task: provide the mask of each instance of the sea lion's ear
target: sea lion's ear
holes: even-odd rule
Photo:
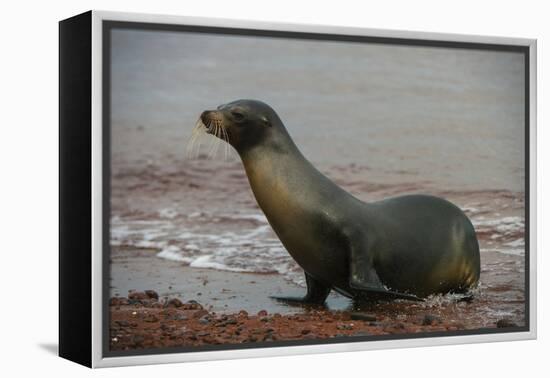
[[[268,117],[264,115],[265,116],[261,116],[261,118],[260,118],[264,125],[270,127],[272,126],[270,121],[269,121]]]

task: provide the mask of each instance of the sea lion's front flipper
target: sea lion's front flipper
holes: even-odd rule
[[[350,272],[349,281],[350,287],[360,290],[373,291],[387,291],[380,280],[373,266],[372,257],[368,250],[368,244],[366,236],[360,234],[356,234],[349,238],[350,250]]]
[[[383,284],[379,278],[374,268],[368,251],[366,242],[351,243],[350,256],[350,274],[349,283],[352,288],[363,292],[359,299],[373,300],[396,299],[404,299],[418,301],[424,300],[414,295],[388,290]],[[354,240],[362,240],[357,238]]]
[[[407,299],[405,300],[424,301],[415,295],[393,291],[388,289],[381,281],[376,271],[373,266],[372,253],[369,253],[367,238],[360,234],[355,234],[350,240],[350,272],[349,283],[351,288],[358,290],[362,292],[358,299],[363,300]]]
[[[307,294],[303,297],[287,297],[271,296],[270,298],[276,299],[276,300],[290,304],[312,304],[323,305],[330,292],[331,287],[327,286],[319,281],[316,280],[307,273],[305,273],[306,282],[307,288]]]

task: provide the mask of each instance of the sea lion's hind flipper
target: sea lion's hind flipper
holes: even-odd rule
[[[398,293],[400,292],[384,289],[380,290],[376,289],[374,290],[361,290],[361,292],[357,293],[353,299],[357,303],[369,302],[388,301],[392,301],[396,299],[402,299],[419,302],[424,302],[424,299],[412,294]]]
[[[424,299],[412,294],[401,293],[399,292],[389,290],[385,289],[370,289],[362,290],[361,295],[357,299],[360,301],[368,301],[387,300],[402,299],[423,302]]]
[[[290,304],[308,304],[323,305],[330,292],[331,287],[324,284],[310,276],[307,272],[305,274],[307,289],[307,294],[303,297],[287,297],[271,296],[269,297],[285,303]]]

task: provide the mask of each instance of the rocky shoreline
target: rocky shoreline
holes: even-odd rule
[[[129,292],[128,297],[114,297],[110,299],[110,351],[124,351],[140,349],[178,347],[194,347],[208,345],[235,344],[297,340],[319,340],[331,338],[388,335],[465,330],[466,326],[456,321],[445,321],[436,315],[425,312],[402,319],[397,315],[347,311],[336,311],[323,308],[306,308],[302,313],[292,314],[269,313],[264,310],[251,314],[244,310],[234,313],[218,313],[208,310],[195,300],[183,301],[176,297],[161,297],[153,290]],[[516,323],[503,319],[496,322],[493,327],[515,327]]]

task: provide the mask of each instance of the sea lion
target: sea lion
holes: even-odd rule
[[[198,126],[233,146],[241,158],[251,187],[258,204],[285,248],[306,273],[307,293],[303,298],[275,297],[282,301],[323,304],[332,289],[352,299],[403,298],[420,299],[434,293],[465,292],[478,283],[480,271],[480,255],[475,230],[467,216],[458,207],[444,199],[427,195],[407,195],[370,203],[363,202],[345,191],[316,169],[299,151],[276,112],[265,103],[254,100],[237,100],[201,114]]]

